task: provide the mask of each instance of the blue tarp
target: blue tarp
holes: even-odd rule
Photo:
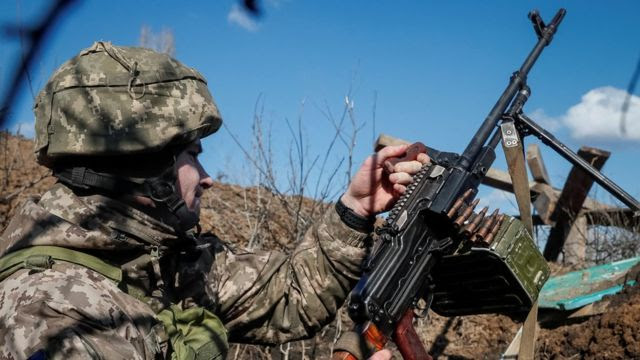
[[[597,301],[601,300],[603,296],[614,294],[622,290],[626,286],[636,285],[635,276],[626,276],[629,270],[640,262],[640,257],[636,257],[607,264],[591,267],[583,270],[571,272],[563,275],[552,277],[548,280],[542,289],[539,298],[539,307],[562,310],[573,310]]]

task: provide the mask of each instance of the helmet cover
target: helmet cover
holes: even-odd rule
[[[92,46],[84,50],[61,66],[52,76],[37,98],[34,107],[36,122],[36,142],[35,149],[39,163],[52,167],[56,159],[79,155],[86,156],[109,156],[148,154],[158,152],[169,146],[188,143],[214,133],[221,126],[222,120],[217,107],[208,89],[205,78],[197,71],[164,54],[143,48],[114,46],[109,42],[95,42]]]

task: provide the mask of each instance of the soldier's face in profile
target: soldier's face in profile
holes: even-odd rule
[[[204,190],[209,188],[213,185],[213,181],[204,169],[198,159],[198,156],[202,151],[200,139],[191,143],[178,155],[176,160],[177,178],[177,187],[188,209],[199,214],[200,206],[200,198]]]

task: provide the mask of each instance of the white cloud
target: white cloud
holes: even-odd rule
[[[622,107],[629,93],[624,90],[609,86],[592,89],[583,95],[580,102],[570,107],[565,114],[555,117],[548,116],[543,109],[537,109],[528,114],[532,119],[551,132],[561,128],[566,128],[569,132],[571,137],[578,140],[592,140],[602,142],[635,141],[640,141],[640,97],[635,95],[629,96],[629,102],[624,124],[624,132],[621,125]]]
[[[234,4],[231,9],[227,17],[228,23],[235,24],[248,31],[254,32],[258,30],[258,23],[245,11],[237,4]]]
[[[530,118],[547,130],[550,131],[555,131],[562,127],[562,122],[557,118],[549,116],[545,113],[543,109],[539,108],[527,114]]]
[[[29,138],[33,139],[35,135],[35,122],[22,122],[14,125],[11,130],[11,133],[15,134],[19,134],[27,138]]]
[[[626,132],[622,132],[620,121],[622,113],[621,109],[628,93],[624,90],[608,86],[591,90],[581,97],[581,102],[571,107],[562,118],[562,122],[570,131],[572,137],[577,139],[616,140],[629,140],[636,141],[640,140],[640,97],[631,95],[625,123]]]

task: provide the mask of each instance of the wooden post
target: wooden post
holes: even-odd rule
[[[587,233],[588,229],[586,216],[581,212],[572,224],[567,236],[564,247],[564,263],[570,265],[584,263],[586,256],[586,247]]]
[[[553,212],[550,217],[551,221],[555,221],[555,225],[552,228],[544,250],[544,257],[549,261],[557,261],[558,257],[564,246],[565,242],[578,215],[583,206],[588,193],[593,183],[593,179],[585,173],[579,168],[573,167],[568,176]],[[581,147],[578,153],[581,157],[592,164],[596,169],[600,170],[610,155],[608,151],[587,147]]]
[[[520,219],[523,223],[533,238],[533,227],[531,213],[531,200],[529,184],[525,162],[522,142],[514,123],[512,122],[503,122],[500,127],[502,138],[502,147],[504,152],[516,199],[520,215]]]
[[[554,189],[549,185],[541,183],[536,183],[532,188],[532,192],[536,191],[537,195],[533,205],[540,218],[545,225],[552,225],[551,217],[551,213],[552,214],[557,202],[559,194],[559,191]]]
[[[501,190],[513,193],[514,191],[513,184],[509,173],[492,167],[490,167],[485,176],[482,180],[482,184],[491,187]],[[530,181],[529,186],[531,189],[531,196],[533,197],[536,193],[533,187],[536,183]]]
[[[529,144],[527,147],[526,154],[527,162],[531,171],[532,177],[536,182],[551,185],[551,182],[545,165],[543,161],[539,147],[537,144]]]
[[[523,144],[519,134],[513,122],[503,122],[500,126],[502,141],[502,145],[513,186],[513,188],[520,214],[520,219],[531,236],[533,237],[533,224],[531,214],[531,200],[529,183],[525,163]],[[537,310],[538,306],[537,301],[535,301],[522,327],[522,333],[518,355],[518,359],[525,360],[533,360],[535,353],[535,346],[537,334]]]

